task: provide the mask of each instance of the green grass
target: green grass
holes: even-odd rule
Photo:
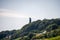
[[[16,40],[20,40],[20,38],[16,38],[18,39],[14,39]]]
[[[56,36],[58,37],[54,37],[45,39],[46,40],[60,40],[60,36]]]

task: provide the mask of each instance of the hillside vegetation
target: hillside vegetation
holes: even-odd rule
[[[1,40],[6,39],[6,35],[7,37],[12,36],[8,39],[11,40],[32,40],[45,39],[43,40],[48,39],[52,39],[53,40],[53,38],[57,37],[58,40],[60,37],[60,18],[56,18],[58,19],[46,19],[34,21],[30,23],[23,26],[22,29],[19,30],[7,31],[0,32],[0,38]]]

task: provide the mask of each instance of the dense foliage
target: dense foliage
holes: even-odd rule
[[[52,37],[60,36],[60,18],[57,18],[57,19],[44,19],[44,20],[38,20],[30,23],[23,26],[22,29],[19,30],[13,30],[13,31],[3,31],[3,32],[0,32],[0,38],[1,40],[7,37],[5,37],[11,35],[11,38],[9,40],[12,40],[18,38],[19,40],[33,40],[33,39],[45,39],[45,38],[51,38]],[[46,32],[45,31],[46,31]],[[44,33],[45,32],[45,33]]]
[[[54,19],[48,20],[50,19],[46,19],[42,20],[38,20],[26,25],[21,29],[21,35],[24,35],[30,33],[28,32],[32,32],[39,33],[45,31],[43,30],[49,31],[60,28],[60,19]]]

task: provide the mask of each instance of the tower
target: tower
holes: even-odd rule
[[[31,23],[31,16],[29,19],[29,23]]]

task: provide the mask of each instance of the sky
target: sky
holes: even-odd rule
[[[56,18],[60,18],[60,0],[0,0],[0,31],[10,30],[21,29],[24,25],[29,23],[29,17],[33,18],[32,19],[32,21],[35,21],[39,19],[45,19],[43,18],[49,19]]]

